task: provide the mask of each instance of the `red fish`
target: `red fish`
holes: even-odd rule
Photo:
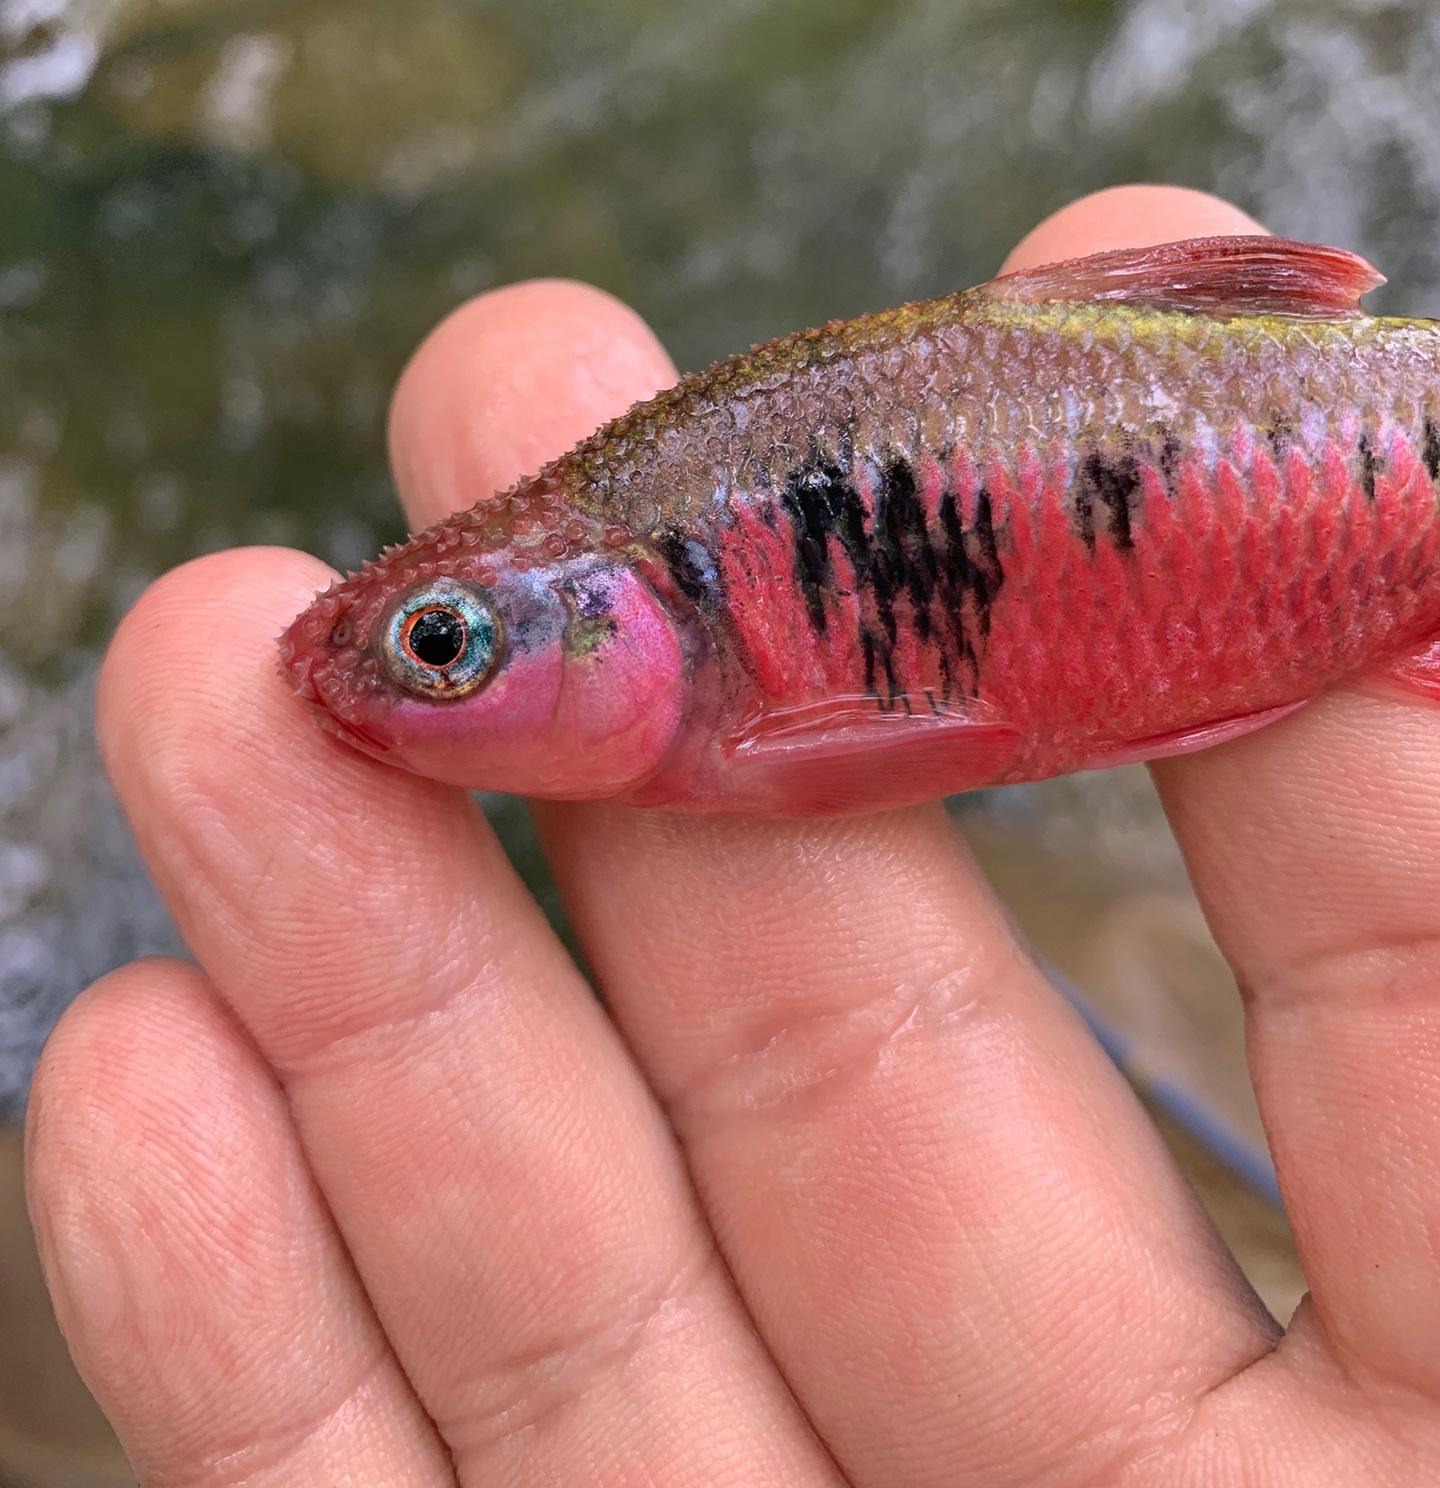
[[[647,807],[794,815],[883,809],[974,788],[1188,751],[1258,728],[1362,670],[1440,692],[1440,513],[1440,323],[1367,316],[1358,298],[1384,280],[1364,261],[1343,251],[1265,237],[1223,237],[1103,254],[1000,278],[970,291],[793,335],[720,363],[620,417],[538,473],[385,554],[317,599],[282,639],[284,672],[330,730],[372,756],[453,784],[565,799],[610,798]]]

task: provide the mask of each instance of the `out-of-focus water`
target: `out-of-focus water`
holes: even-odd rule
[[[1374,306],[1401,313],[1440,313],[1440,16],[1430,4],[1307,0],[604,0],[0,0],[0,1115],[17,1115],[38,1043],[63,1005],[93,976],[142,950],[178,948],[102,780],[88,729],[89,684],[102,642],[148,578],[191,554],[238,542],[295,542],[347,567],[398,533],[381,440],[387,392],[412,346],[444,311],[484,287],[535,274],[591,279],[636,304],[686,369],[773,333],[982,280],[1033,221],[1080,192],[1125,179],[1159,179],[1221,191],[1282,232],[1360,249],[1392,276]],[[1129,872],[1169,882],[1178,871],[1152,803],[1132,772],[1122,785],[1059,785],[981,809],[1022,819],[1054,849],[1102,847]]]

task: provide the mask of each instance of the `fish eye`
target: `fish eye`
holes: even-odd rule
[[[401,642],[412,659],[426,666],[443,669],[453,664],[464,651],[467,638],[467,627],[461,615],[449,609],[431,608],[418,613],[402,631]]]
[[[456,700],[472,695],[488,680],[500,655],[503,635],[499,620],[472,588],[453,580],[439,580],[421,585],[400,597],[382,623],[381,650],[389,673],[404,689],[414,695],[437,700]]]

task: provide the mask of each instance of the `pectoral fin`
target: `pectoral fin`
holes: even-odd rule
[[[792,815],[831,815],[853,811],[897,808],[992,783],[1003,778],[1022,745],[1020,731],[1004,723],[926,709],[911,715],[901,710],[881,711],[873,699],[841,700],[765,717],[728,743],[729,786],[742,795],[767,802],[769,810]]]

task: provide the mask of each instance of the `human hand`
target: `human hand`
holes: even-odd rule
[[[537,805],[536,818],[609,1014],[559,947],[467,796],[377,765],[322,735],[276,676],[275,636],[330,575],[299,553],[250,549],[197,560],[157,583],[122,625],[101,678],[100,730],[111,769],[151,867],[201,965],[146,961],[105,978],[66,1015],[36,1076],[28,1131],[33,1210],[57,1309],[77,1360],[147,1485],[483,1483],[818,1488],[1421,1483],[1436,1477],[1440,1440],[1440,736],[1429,705],[1340,690],[1268,730],[1155,771],[1203,898],[1248,999],[1253,1074],[1312,1294],[1282,1338],[1214,1234],[1126,1086],[1023,952],[940,807],[837,821],[702,820],[593,805]],[[629,311],[580,286],[533,283],[473,301],[432,336],[400,384],[391,427],[397,473],[414,526],[507,484],[674,375],[661,349]],[[1233,209],[1191,193],[1137,187],[1075,204],[1026,238],[1009,265],[1254,225]]]

